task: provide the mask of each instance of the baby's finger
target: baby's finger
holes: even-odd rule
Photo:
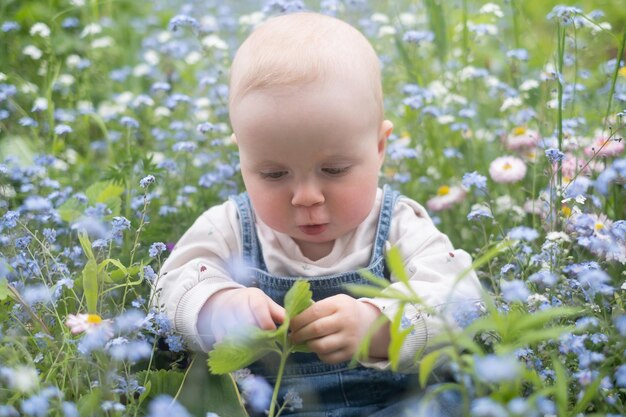
[[[255,324],[260,328],[264,330],[272,330],[276,328],[276,326],[271,314],[269,305],[265,300],[255,299],[253,298],[249,300],[249,307],[252,314],[255,320]]]
[[[314,352],[319,355],[329,355],[337,351],[346,349],[346,345],[341,334],[336,333],[328,336],[318,338],[307,341],[307,346]]]
[[[318,354],[319,359],[324,362],[330,364],[335,364],[350,360],[352,359],[352,355],[348,351],[344,349],[340,349],[329,353]]]
[[[281,324],[285,321],[285,317],[286,313],[284,308],[275,302],[273,300],[269,299],[269,311],[273,322]]]
[[[331,316],[329,317],[324,317],[318,320],[311,322],[297,330],[292,330],[291,337],[292,342],[298,344],[307,342],[311,340],[322,338],[336,333],[341,329],[341,325]]]
[[[290,328],[292,332],[296,332],[313,322],[330,315],[336,311],[335,304],[327,302],[328,298],[317,302],[292,319],[290,323]]]

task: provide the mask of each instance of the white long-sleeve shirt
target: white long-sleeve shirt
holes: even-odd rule
[[[425,303],[442,314],[428,314],[419,306],[406,306],[404,312],[405,322],[413,324],[413,330],[404,343],[400,355],[400,368],[408,369],[412,367],[416,354],[428,349],[429,343],[445,326],[454,325],[452,314],[458,304],[480,300],[480,285],[473,270],[458,281],[459,276],[471,265],[471,257],[464,250],[455,250],[446,235],[437,230],[423,207],[409,198],[401,196],[395,204],[386,247],[396,246],[400,252],[413,289]],[[175,331],[182,335],[192,349],[209,350],[197,329],[198,316],[202,307],[213,294],[224,289],[242,287],[227,273],[228,265],[242,253],[241,231],[235,202],[227,201],[204,212],[181,238],[164,264],[158,278],[153,304],[163,309],[173,324]],[[291,238],[270,228],[257,218],[256,229],[268,271],[271,275],[300,277],[330,275],[367,267],[371,258],[383,192],[379,189],[374,206],[365,221],[354,230],[336,240],[331,253],[315,262],[306,258]],[[384,298],[364,299],[359,300],[375,304],[391,321],[398,309],[398,301]],[[387,360],[363,365],[384,369],[389,366]],[[407,287],[393,278],[391,286],[406,293]]]

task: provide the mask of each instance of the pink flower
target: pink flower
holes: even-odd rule
[[[603,136],[598,136],[593,143],[585,148],[584,151],[587,156],[593,156],[595,155],[603,157],[612,156],[616,156],[624,151],[624,143],[622,139],[618,139],[610,138]]]
[[[536,147],[539,142],[541,138],[538,132],[534,130],[528,129],[524,127],[515,127],[513,131],[506,136],[505,141],[507,149],[512,150],[517,150],[517,151]]]
[[[524,178],[527,169],[524,161],[519,158],[512,156],[504,156],[498,158],[491,162],[489,169],[490,176],[496,183],[513,183],[519,181]]]
[[[456,203],[463,201],[466,195],[466,191],[461,187],[455,186],[450,187],[446,185],[442,185],[439,189],[436,196],[428,200],[426,204],[429,210],[435,212],[445,210],[449,208]]]
[[[89,332],[100,326],[105,326],[110,327],[110,320],[103,320],[99,315],[95,314],[76,314],[78,315],[69,314],[65,323],[66,326],[69,327],[72,334],[78,334],[84,332]]]
[[[590,172],[590,166],[585,159],[577,157],[570,153],[566,153],[565,157],[562,162],[562,173],[565,178],[571,179],[575,176],[577,172],[582,170],[582,174],[586,174]]]

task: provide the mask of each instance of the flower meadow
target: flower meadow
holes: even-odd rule
[[[177,240],[203,210],[243,190],[227,110],[229,64],[239,43],[254,26],[272,15],[308,9],[334,15],[356,26],[370,39],[381,59],[387,116],[394,124],[381,180],[423,203],[440,229],[459,247],[471,253],[485,290],[483,303],[457,313],[462,330],[445,332],[434,348],[417,358],[419,382],[426,385],[436,366],[444,366],[452,377],[436,389],[458,392],[466,415],[480,417],[533,416],[626,416],[626,153],[623,140],[626,121],[626,12],[620,0],[580,1],[575,7],[554,2],[439,0],[405,1],[325,0],[107,2],[94,0],[3,1],[0,17],[0,416],[241,416],[271,409],[273,415],[303,406],[296,391],[276,400],[268,383],[244,370],[220,376],[210,374],[204,357],[189,352],[158,306],[153,290],[161,265]]]

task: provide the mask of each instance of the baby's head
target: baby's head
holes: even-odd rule
[[[242,177],[258,218],[270,227],[293,238],[305,256],[316,260],[328,254],[337,238],[353,230],[366,219],[374,204],[380,168],[383,160],[386,140],[392,129],[391,123],[383,118],[382,91],[378,58],[369,42],[353,27],[334,18],[311,13],[298,13],[271,19],[256,29],[240,48],[232,65],[230,89],[230,114],[235,140],[239,148]]]
[[[315,13],[294,13],[273,18],[256,28],[240,47],[231,66],[229,107],[233,110],[245,95],[253,91],[268,89],[275,87],[299,87],[310,84],[327,82],[352,83],[367,100],[359,110],[380,124],[383,117],[383,96],[381,84],[380,63],[372,46],[360,32],[348,24],[335,18]]]

